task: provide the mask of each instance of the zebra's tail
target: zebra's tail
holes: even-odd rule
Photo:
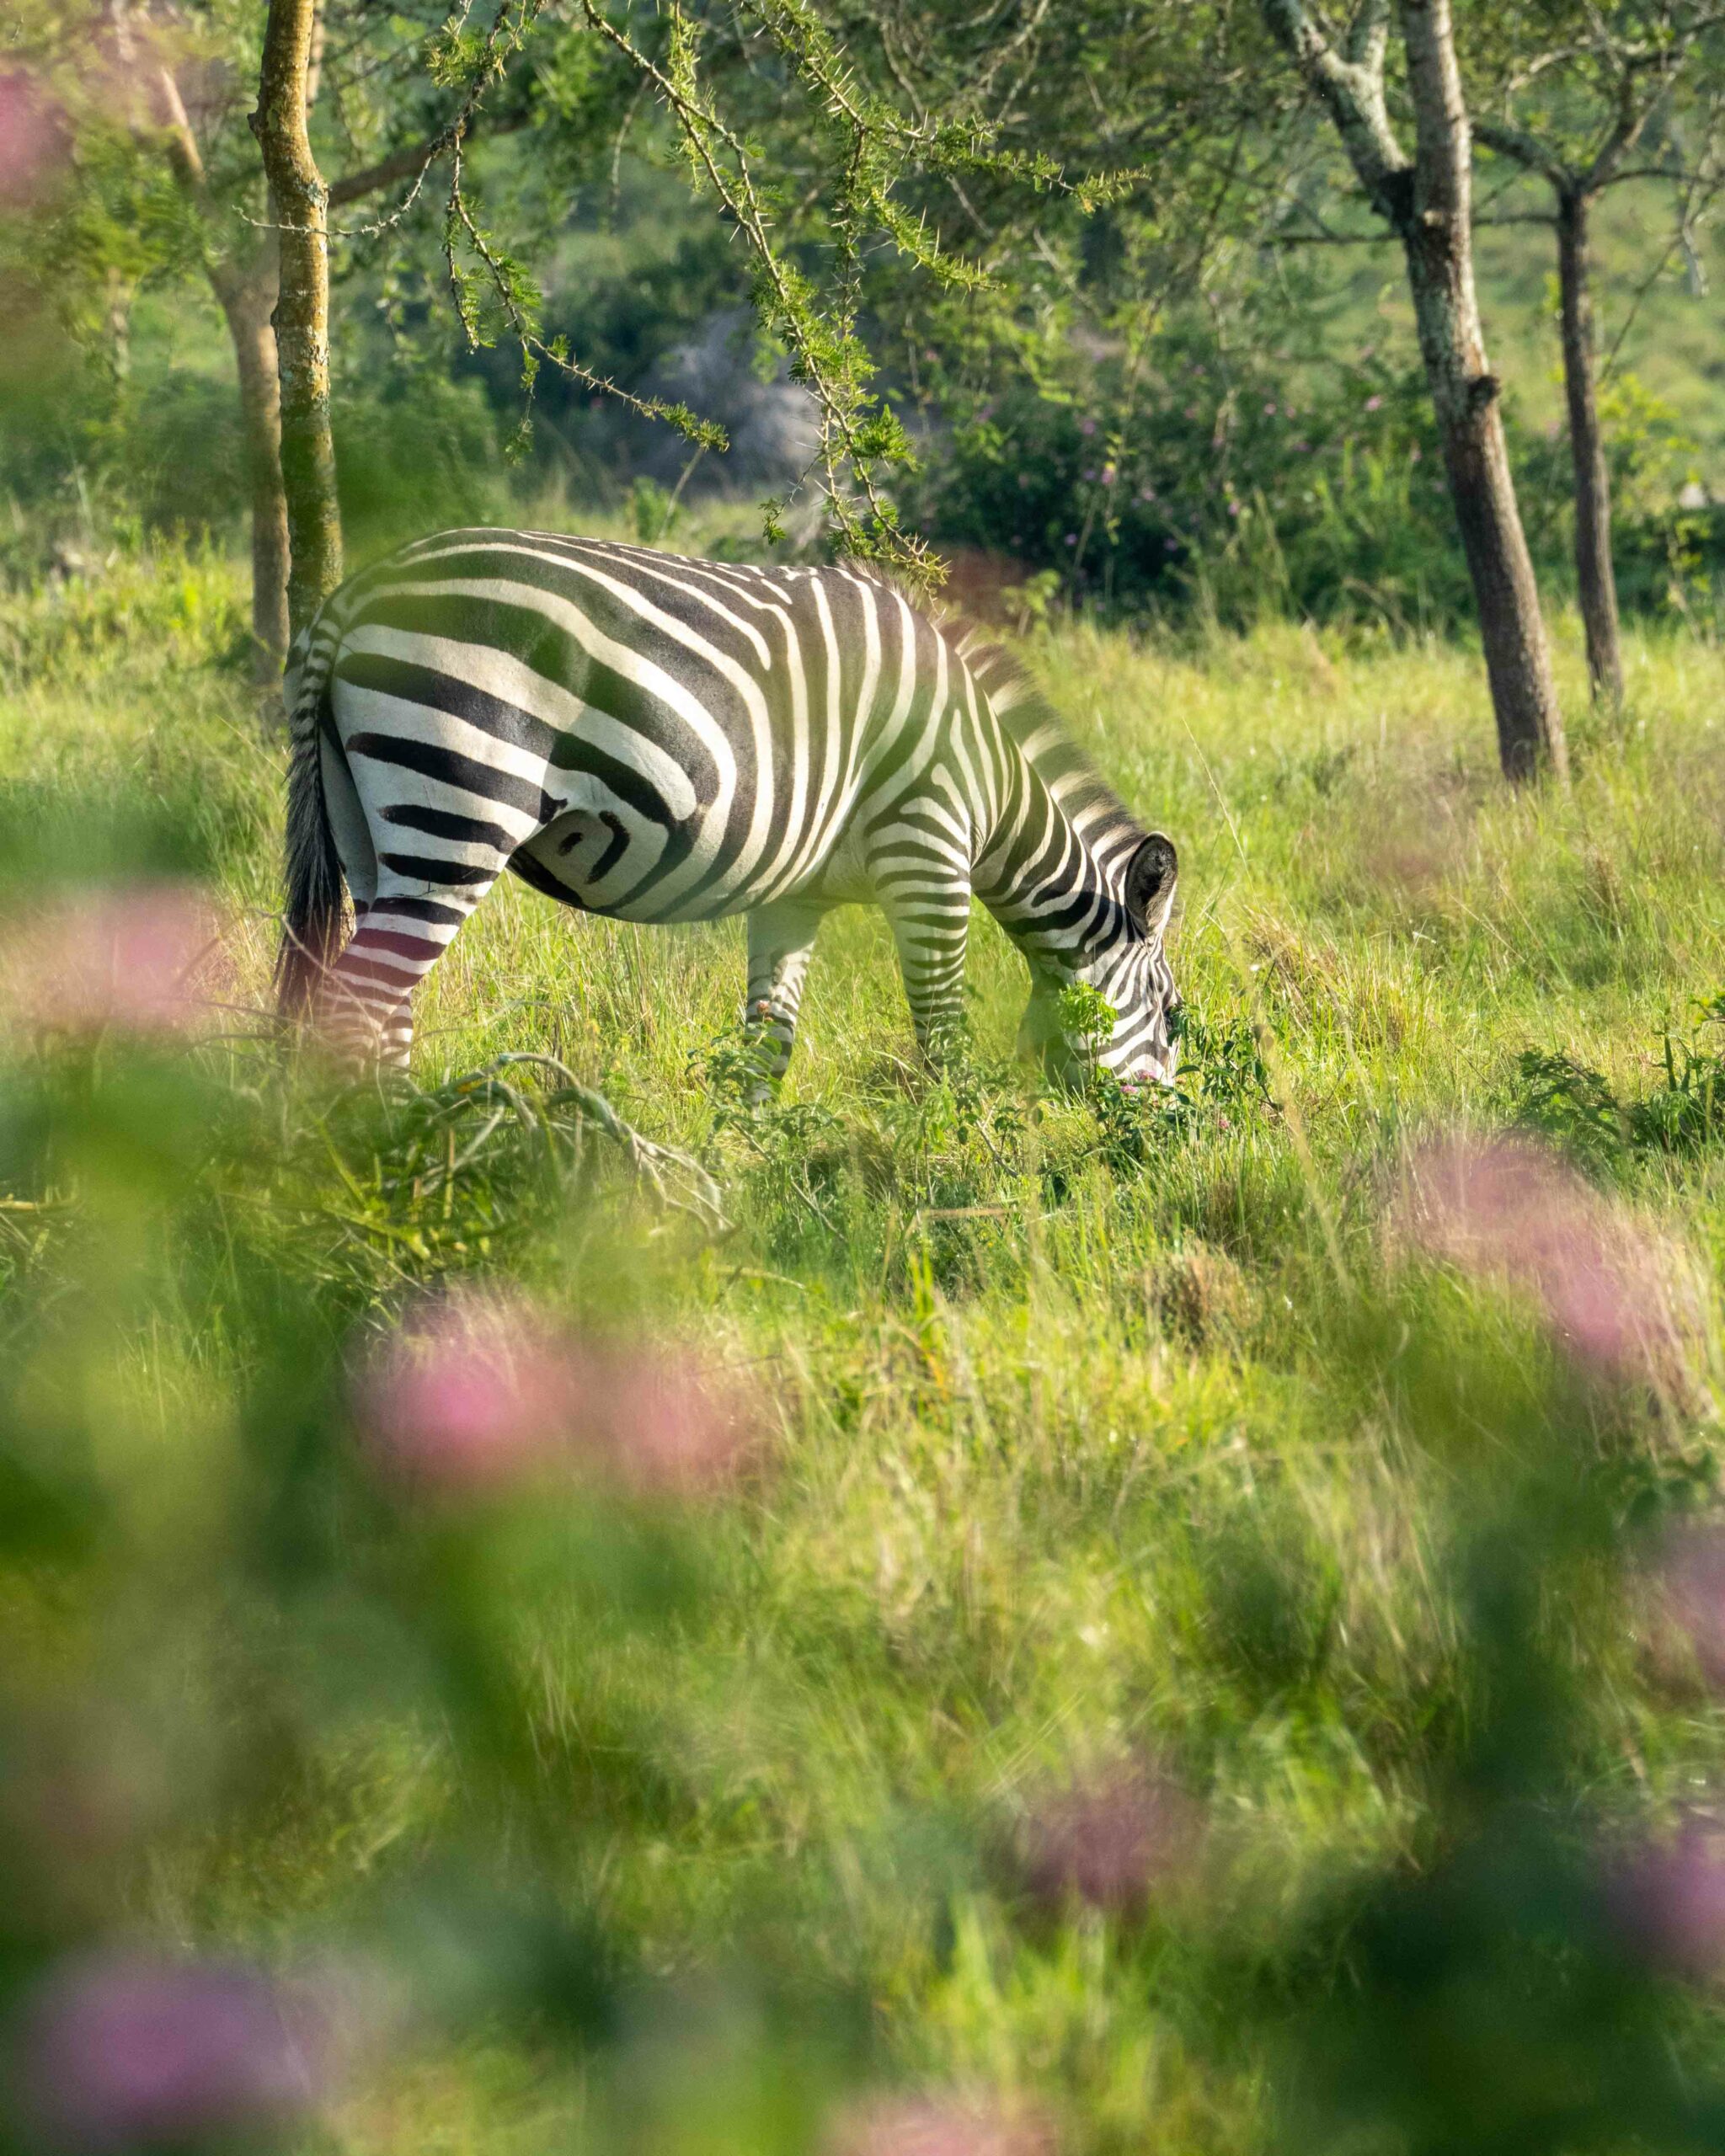
[[[278,1018],[288,1024],[305,1017],[341,947],[344,926],[344,883],[324,796],[320,737],[328,709],[334,663],[343,629],[333,606],[326,603],[300,637],[289,661],[286,687],[290,718],[290,757],[286,840],[286,905],[274,978]]]

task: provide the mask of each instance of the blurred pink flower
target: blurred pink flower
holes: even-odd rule
[[[1375,394],[1365,399],[1364,408],[1369,413],[1375,412],[1381,408],[1382,399],[1380,395]]]
[[[1690,1818],[1670,1841],[1646,1847],[1618,1868],[1608,1882],[1607,1905],[1621,1935],[1636,1955],[1662,1972],[1698,1983],[1725,1974],[1725,1839],[1711,1822]]]
[[[48,106],[26,72],[15,71],[0,74],[0,205],[19,205],[31,200],[51,173],[66,161],[69,147],[61,118]]]
[[[1655,1560],[1651,1579],[1661,1611],[1670,1625],[1684,1636],[1706,1682],[1716,1688],[1725,1687],[1725,1534],[1717,1525],[1689,1521],[1673,1529],[1665,1537]]]
[[[187,2145],[217,2135],[249,2135],[294,2124],[313,2109],[328,2086],[333,2067],[332,2034],[322,2004],[307,1988],[286,1985],[257,1967],[237,1962],[183,1961],[142,1955],[99,1954],[55,1968],[24,2014],[17,2044],[17,2089],[21,2107],[41,2140],[55,2149],[94,2153]]]
[[[357,1420],[375,1459],[388,1472],[423,1486],[466,1490],[511,1482],[550,1459],[566,1434],[574,1411],[575,1374],[546,1330],[531,1318],[499,1304],[452,1296],[396,1334],[363,1371],[356,1391]]]
[[[1046,2123],[1028,2114],[975,2105],[949,2097],[882,2096],[841,2114],[824,2144],[825,2156],[1054,2156],[1055,2140]]]
[[[1562,1163],[1531,1145],[1514,1139],[1475,1140],[1461,1137],[1428,1147],[1411,1161],[1399,1211],[1402,1230],[1415,1246],[1472,1273],[1500,1274],[1534,1297],[1551,1329],[1577,1364],[1597,1375],[1621,1380],[1657,1376],[1674,1383],[1681,1377],[1682,1361],[1668,1266],[1643,1230]]]
[[[1188,1880],[1199,1852],[1201,1825],[1197,1806],[1184,1791],[1140,1764],[1076,1783],[1046,1795],[1025,1817],[1017,1836],[1017,1867],[1029,1896],[1050,1909],[1076,1900],[1110,1914],[1139,1914],[1159,1892]]]
[[[711,1486],[734,1470],[754,1443],[755,1426],[735,1395],[713,1384],[676,1349],[657,1345],[629,1348],[563,1335],[531,1311],[499,1301],[453,1295],[403,1326],[361,1369],[355,1388],[355,1417],[362,1438],[377,1465],[392,1478],[435,1492],[469,1493],[513,1486],[541,1473],[564,1469],[596,1474],[643,1495],[687,1493]]]
[[[110,1027],[137,1034],[182,1031],[195,1016],[218,953],[216,925],[206,899],[194,885],[162,882],[86,891],[49,904],[12,922],[0,947],[0,1001],[37,1030],[96,1033]]]

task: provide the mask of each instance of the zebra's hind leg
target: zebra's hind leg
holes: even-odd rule
[[[804,985],[820,921],[830,908],[813,899],[784,898],[753,910],[748,920],[748,973],[745,1019],[745,1038],[758,1054],[762,1076],[755,1097],[764,1100],[784,1075],[790,1059]]]
[[[360,915],[355,931],[332,969],[320,1014],[323,1035],[338,1054],[354,1061],[406,1069],[412,1039],[411,995],[496,880],[497,870],[467,867],[462,872],[472,880],[430,889],[423,879],[411,883],[386,867],[380,875],[377,893]]]

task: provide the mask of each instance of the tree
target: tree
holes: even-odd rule
[[[273,316],[280,383],[280,461],[290,543],[287,595],[290,634],[298,634],[342,576],[342,535],[330,416],[328,193],[311,148],[309,125],[319,13],[318,0],[270,0],[260,61],[258,104],[251,123],[260,147],[277,237],[278,293]]]
[[[1398,0],[1396,11],[1415,143],[1411,155],[1404,149],[1389,107],[1390,0],[1365,0],[1344,30],[1329,29],[1306,0],[1262,0],[1269,29],[1329,114],[1365,199],[1402,244],[1423,361],[1442,441],[1447,478],[1472,583],[1497,723],[1501,766],[1512,780],[1567,771],[1566,744],[1534,571],[1517,505],[1499,407],[1500,385],[1489,367],[1475,286],[1471,240],[1471,147],[1449,0]]]
[[[1612,552],[1610,479],[1599,415],[1591,219],[1594,205],[1608,186],[1654,175],[1676,187],[1680,232],[1701,196],[1721,184],[1715,153],[1725,101],[1719,51],[1725,12],[1701,0],[1631,0],[1631,4],[1561,10],[1541,4],[1527,20],[1516,10],[1493,18],[1479,96],[1499,115],[1476,123],[1477,139],[1496,154],[1547,184],[1554,199],[1563,374],[1574,478],[1576,567],[1592,693],[1613,705],[1621,702],[1624,684]],[[1709,71],[1714,80],[1697,93],[1705,148],[1686,159],[1671,120],[1679,91]],[[1651,164],[1630,161],[1661,123],[1670,128],[1666,154]]]

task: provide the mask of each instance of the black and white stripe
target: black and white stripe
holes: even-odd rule
[[[571,906],[638,922],[749,915],[748,1024],[782,1070],[820,918],[851,899],[878,902],[892,924],[918,1038],[928,1047],[959,1017],[970,899],[980,897],[1024,953],[1032,970],[1029,1038],[1056,1056],[1070,1052],[1053,1015],[1062,987],[1090,981],[1119,1014],[1102,1060],[1123,1075],[1172,1075],[1167,1015],[1176,999],[1162,946],[1177,873],[1172,845],[1135,824],[1003,654],[957,640],[889,586],[851,568],[768,568],[691,560],[607,542],[509,530],[464,530],[422,539],[353,579],[328,600],[296,648],[288,677],[292,729],[286,927],[279,974],[284,1012],[317,1008],[344,1046],[405,1061],[413,991],[504,868]],[[352,894],[357,926],[341,947],[341,883]]]

